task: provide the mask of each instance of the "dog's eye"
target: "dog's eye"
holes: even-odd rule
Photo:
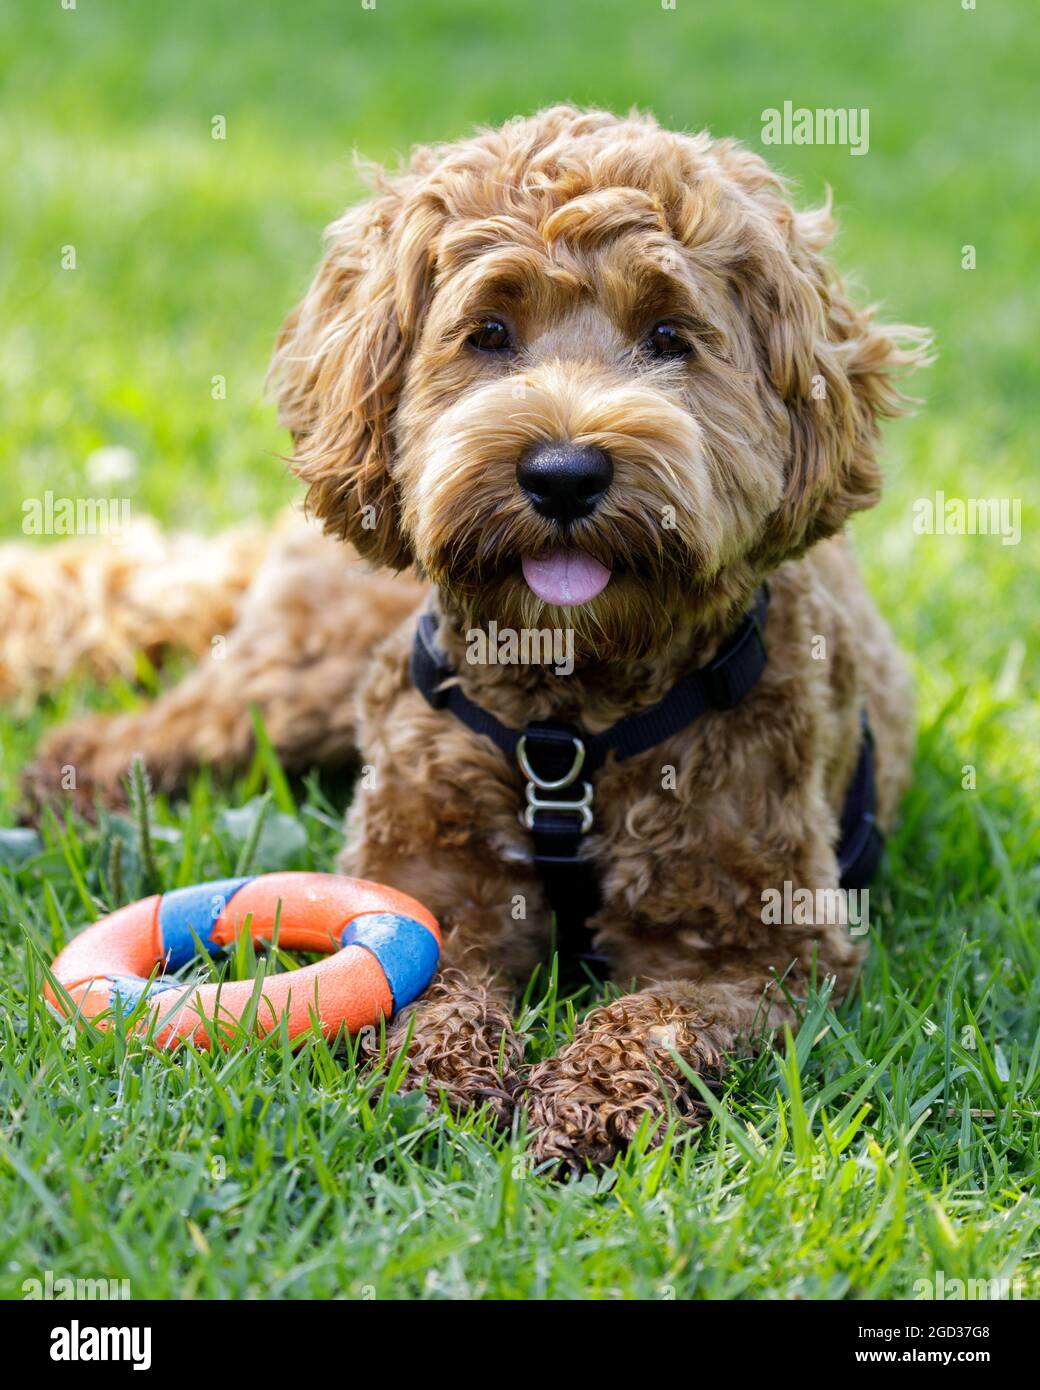
[[[490,319],[485,321],[467,338],[467,342],[472,346],[482,351],[497,352],[509,350],[512,346],[512,341],[508,329],[501,321]]]
[[[676,358],[689,355],[693,350],[691,345],[674,324],[662,321],[653,328],[645,341],[646,350],[653,356],[660,358]]]

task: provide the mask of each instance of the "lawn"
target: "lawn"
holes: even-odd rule
[[[1040,929],[1040,717],[1037,706],[1038,476],[1034,399],[1038,371],[1034,87],[1040,56],[1025,4],[961,6],[891,0],[660,6],[655,0],[379,0],[375,10],[331,0],[284,6],[191,0],[168,6],[89,0],[68,11],[55,4],[0,8],[3,198],[0,250],[0,534],[20,537],[23,501],[43,494],[93,495],[100,448],[130,450],[132,505],[169,525],[214,529],[246,514],[271,515],[296,495],[262,379],[273,335],[318,258],[320,229],[358,190],[351,149],[378,158],[555,100],[652,108],[665,123],[734,134],[760,148],[761,110],[784,105],[870,108],[870,154],[795,145],[767,150],[812,203],[831,185],[842,229],[836,256],[894,316],[935,330],[939,360],[920,382],[926,408],[887,429],[888,494],[854,531],[873,589],[915,663],[920,731],[915,780],[871,906],[871,955],[857,992],[838,1006],[814,996],[787,1045],[732,1067],[711,1120],[698,1134],[645,1136],[612,1170],[558,1183],[530,1169],[523,1132],[499,1137],[481,1115],[458,1120],[397,1092],[397,1069],[375,1076],[316,1039],[294,1055],[279,1036],[217,1056],[160,1054],[117,1035],[73,1032],[40,1004],[41,964],[88,921],[137,894],[235,871],[332,866],[349,789],[311,776],[288,789],[265,760],[231,787],[200,777],[186,800],[150,807],[155,866],[142,859],[139,828],[130,819],[56,820],[0,839],[0,1294],[17,1298],[30,1277],[129,1278],[134,1297],[913,1297],[918,1279],[1016,1278],[1025,1296],[1040,1294]],[[33,710],[0,713],[0,826],[16,825],[18,774],[42,728],[88,703],[113,709],[146,697],[150,674],[135,687],[71,688]],[[935,495],[1020,499],[1022,540],[914,534],[913,502]],[[591,996],[562,999],[539,977],[518,1014],[533,1061],[564,1042]],[[269,793],[263,835],[248,828]],[[247,974],[254,964],[240,952],[227,969]]]

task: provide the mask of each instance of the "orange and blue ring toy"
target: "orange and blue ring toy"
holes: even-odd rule
[[[93,1019],[107,1011],[129,1014],[144,996],[155,1004],[137,1025],[142,1032],[156,1018],[154,1041],[168,1046],[189,1039],[202,1048],[209,1048],[214,1019],[229,1035],[255,995],[253,980],[201,985],[150,977],[156,970],[176,971],[197,955],[197,936],[211,956],[233,942],[248,920],[253,941],[271,941],[277,919],[279,947],[331,954],[325,961],[265,979],[254,1026],[260,1035],[270,1031],[286,1016],[290,1039],[309,1031],[315,1014],[325,1038],[334,1038],[342,1026],[353,1035],[415,1000],[428,986],[438,965],[441,940],[437,921],[418,901],[390,887],[333,874],[287,872],[225,879],[178,889],[129,904],[88,927],[63,949],[51,968],[80,1016]],[[45,992],[52,1003],[70,1012],[48,983]]]

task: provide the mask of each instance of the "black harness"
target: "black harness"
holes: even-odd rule
[[[592,965],[604,964],[604,958],[588,951],[584,925],[601,904],[595,866],[580,855],[581,841],[593,825],[593,777],[611,753],[618,763],[646,751],[678,733],[709,711],[725,711],[737,705],[757,683],[768,660],[763,636],[770,594],[764,584],[758,591],[752,608],[708,665],[684,675],[660,701],[645,711],[624,717],[606,730],[590,735],[560,721],[532,721],[522,732],[505,725],[451,682],[457,674],[436,645],[437,618],[427,610],[420,617],[412,650],[411,673],[415,686],[434,709],[447,709],[475,732],[491,739],[520,769],[526,784],[522,822],[532,835],[535,860],[548,901],[556,916],[556,942],[561,956],[573,956]],[[864,887],[878,870],[884,841],[877,824],[873,740],[864,712],[860,756],[844,801],[837,855],[843,889]]]

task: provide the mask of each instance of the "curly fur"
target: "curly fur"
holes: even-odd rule
[[[143,518],[114,540],[74,540],[46,548],[28,541],[0,546],[0,611],[5,616],[0,632],[0,700],[27,706],[41,695],[54,692],[71,677],[87,675],[99,680],[134,676],[141,651],[157,666],[172,649],[198,658],[211,648],[215,635],[229,633],[236,622],[239,604],[254,579],[272,540],[256,527],[241,527],[212,542],[189,536],[165,537],[151,520]]]
[[[446,969],[435,992],[416,1009],[409,1064],[460,1105],[487,1100],[504,1122],[523,1081],[541,1155],[567,1162],[605,1158],[628,1141],[646,1109],[698,1113],[660,1038],[709,1073],[758,1017],[774,1027],[787,1013],[772,984],[784,973],[796,991],[814,966],[846,988],[862,952],[841,925],[764,926],[763,888],[837,886],[835,843],[864,704],[875,728],[881,819],[889,823],[909,772],[912,700],[903,660],[865,592],[841,531],[850,515],[879,498],[878,420],[902,408],[894,376],[926,356],[920,331],[882,326],[854,302],[824,255],[830,211],[798,212],[764,160],[735,143],[663,131],[651,118],[553,108],[450,145],[418,149],[403,172],[376,175],[375,196],[334,223],[313,285],[280,334],[272,374],[310,508],[327,532],[385,571],[412,568],[431,589],[441,637],[467,693],[512,726],[551,715],[597,730],[659,699],[683,672],[708,660],[766,576],[772,587],[766,675],[736,710],[709,715],[660,746],[600,773],[587,852],[601,873],[604,905],[589,927],[630,994],[584,1021],[572,1043],[522,1078],[519,1047],[508,1022],[509,990],[543,957],[551,923],[517,812],[522,779],[493,745],[424,702],[407,675],[418,584],[360,570],[333,542],[301,537],[294,570],[275,552],[255,583],[221,679],[197,675],[141,716],[52,736],[36,771],[45,788],[63,757],[83,765],[84,783],[110,785],[136,748],[169,784],[198,761],[239,761],[249,750],[248,704],[256,702],[291,765],[340,758],[360,746],[368,770],[349,815],[342,869],[414,892],[444,921]],[[562,439],[608,451],[615,478],[600,508],[573,525],[567,541],[612,567],[611,583],[581,608],[546,606],[522,580],[519,558],[559,542],[556,524],[535,513],[516,484],[517,459],[530,444]],[[495,619],[501,626],[573,628],[577,665],[566,680],[543,666],[475,666],[464,660],[468,632]],[[695,348],[690,360],[648,361],[639,344],[660,318],[678,324]],[[490,315],[511,325],[517,351],[493,357],[467,346],[472,329]]]
[[[720,1073],[724,1048],[733,1041],[718,1026],[706,1023],[684,998],[653,991],[626,997],[587,1015],[573,1040],[555,1056],[532,1067],[527,1083],[531,1099],[531,1118],[536,1135],[532,1153],[537,1162],[551,1160],[566,1168],[580,1167],[583,1160],[604,1163],[629,1142],[648,1113],[655,1120],[670,1113],[686,1121],[698,1120],[704,1112],[671,1054],[678,1054],[693,1070],[711,1077]]]
[[[486,1105],[495,1120],[505,1125],[511,1119],[514,1095],[520,1084],[518,1070],[523,1060],[523,1042],[512,1026],[507,998],[489,982],[448,968],[441,971],[421,1001],[398,1014],[387,1029],[387,1043],[391,1050],[403,1050],[409,1064],[400,1088],[406,1092],[424,1085],[433,1096],[444,1094],[451,1105],[463,1109]],[[381,1043],[373,1030],[361,1040],[362,1053],[373,1060],[381,1055]]]

